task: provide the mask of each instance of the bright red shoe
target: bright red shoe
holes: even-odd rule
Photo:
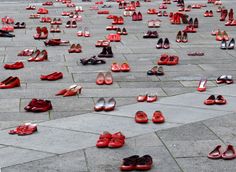
[[[213,159],[218,159],[222,158],[222,152],[221,148],[222,146],[221,145],[218,145],[214,148],[215,149],[208,154],[208,158]]]
[[[128,63],[125,63],[121,64],[120,68],[122,72],[129,72],[130,71],[130,67]]]
[[[45,8],[39,8],[37,12],[39,14],[48,14],[48,10]]]
[[[4,67],[6,69],[17,69],[24,68],[24,66],[23,62],[17,62],[13,64],[5,64]]]
[[[215,104],[222,105],[227,103],[226,99],[221,95],[218,95],[215,100]]]
[[[117,133],[112,134],[112,138],[109,143],[108,146],[110,148],[118,148],[122,147],[125,143],[125,137],[121,132],[117,132]]]
[[[10,77],[5,80],[1,82],[0,83],[0,89],[10,89],[11,88],[20,87],[20,79],[17,77]]]
[[[147,96],[149,95],[145,94],[147,95],[139,95],[137,98],[138,103],[139,102],[143,102],[147,100]]]
[[[160,58],[157,63],[159,64],[157,65],[167,65],[168,59],[169,61],[169,56],[166,54],[162,54]]]
[[[198,86],[197,91],[202,92],[206,91],[206,85],[207,81],[208,80],[204,79],[205,80],[201,79]]]
[[[37,124],[31,124],[27,125],[24,125],[26,126],[19,131],[18,132],[17,134],[20,136],[26,135],[30,135],[34,133],[35,132],[37,132]]]
[[[118,63],[114,62],[113,64],[112,62],[111,69],[113,72],[120,72],[121,70],[121,69]]]
[[[155,111],[152,118],[153,123],[161,123],[165,122],[165,118],[162,113],[161,111]]]
[[[148,94],[147,99],[146,101],[150,103],[153,102],[157,101],[158,98],[157,95],[149,95]]]
[[[103,148],[108,147],[109,143],[112,138],[112,135],[108,132],[104,131],[106,132],[103,132],[103,134],[101,134],[96,144],[96,147],[101,148]]]
[[[148,118],[146,113],[142,111],[137,111],[135,115],[135,122],[140,123],[148,123]]]
[[[107,72],[105,75],[105,81],[104,81],[106,85],[111,85],[113,82],[113,78],[111,72]]]
[[[105,84],[105,75],[101,72],[99,72],[96,79],[96,83],[97,85],[101,85]]]
[[[169,65],[177,65],[179,62],[179,57],[177,56],[169,56],[169,57],[166,64]]]
[[[212,95],[208,97],[209,98],[205,100],[204,103],[206,105],[211,105],[215,104],[215,97],[216,96]]]
[[[52,73],[48,75],[41,75],[40,78],[42,80],[47,80],[52,81],[60,79],[64,78],[63,77],[63,73],[61,72],[55,72],[53,73]]]

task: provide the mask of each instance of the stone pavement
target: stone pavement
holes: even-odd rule
[[[56,171],[65,172],[117,172],[122,158],[135,154],[151,154],[154,160],[153,172],[220,172],[224,171],[231,172],[236,172],[235,161],[209,160],[206,155],[218,144],[226,145],[231,144],[236,145],[235,133],[236,129],[236,85],[221,86],[215,85],[215,79],[222,74],[230,74],[236,77],[236,50],[224,51],[219,49],[220,44],[210,34],[211,30],[219,28],[227,31],[231,37],[236,34],[235,27],[224,27],[224,23],[219,22],[219,15],[215,12],[217,7],[212,5],[189,13],[190,17],[198,17],[200,24],[197,34],[189,34],[189,44],[179,44],[175,42],[177,31],[183,29],[183,25],[170,25],[168,18],[161,17],[161,27],[157,29],[160,37],[168,37],[171,43],[171,48],[166,51],[154,49],[158,39],[150,40],[142,40],[142,34],[147,31],[147,20],[156,18],[156,16],[146,15],[147,8],[157,8],[161,1],[147,3],[141,2],[140,11],[144,14],[142,22],[132,22],[130,18],[125,18],[125,26],[130,35],[122,37],[121,43],[111,43],[115,55],[114,59],[107,59],[107,64],[94,66],[83,66],[79,63],[79,59],[100,53],[102,49],[94,48],[95,42],[110,33],[104,29],[112,21],[105,19],[104,15],[97,15],[95,10],[90,12],[89,8],[94,2],[83,2],[75,1],[77,5],[82,5],[85,11],[82,15],[84,20],[77,25],[84,27],[88,26],[92,35],[90,38],[76,38],[76,29],[66,29],[62,26],[63,32],[59,34],[49,34],[50,38],[54,36],[69,40],[73,43],[80,43],[83,48],[83,54],[71,54],[67,53],[68,47],[45,47],[42,41],[34,41],[33,36],[36,26],[45,26],[37,20],[31,20],[27,17],[33,12],[24,10],[28,3],[22,0],[2,0],[0,7],[0,17],[7,15],[18,21],[25,21],[28,29],[15,31],[16,37],[12,39],[0,38],[0,59],[1,65],[19,60],[25,61],[25,68],[15,71],[8,71],[0,67],[0,81],[11,75],[20,77],[22,84],[21,88],[5,90],[0,90],[0,172],[34,172],[39,171],[52,172]],[[128,61],[132,69],[131,73],[119,73],[113,74],[115,83],[110,86],[96,86],[95,81],[96,76],[99,71],[108,71],[113,61],[121,62]],[[122,131],[127,137],[126,145],[119,149],[99,149],[95,147],[96,140],[102,132],[106,130],[112,132]],[[160,77],[147,76],[146,71],[156,64],[156,61],[163,52],[178,55],[180,59],[180,64],[176,66],[164,66],[165,75]],[[133,117],[137,110],[143,110],[151,117],[154,110],[161,110],[166,118],[166,123],[157,126],[151,122],[145,125],[135,124]],[[34,48],[47,49],[50,61],[38,63],[27,63],[27,58],[15,56],[21,49]],[[53,108],[51,112],[36,114],[25,112],[23,108],[32,98],[43,98],[52,100]],[[28,121],[39,123],[38,132],[32,135],[23,137],[8,135],[8,130],[22,123]],[[100,97],[112,97],[116,98],[118,105],[115,111],[107,113],[101,112],[97,113],[93,112],[94,103]],[[64,98],[53,96],[58,90],[69,86],[74,83],[78,83],[84,87],[80,96]],[[202,102],[212,94],[223,94],[229,103],[223,106],[205,106]],[[160,98],[155,104],[136,103],[136,96],[144,92],[157,93]],[[64,79],[53,82],[40,81],[39,75],[61,70],[64,75]],[[50,16],[58,18],[63,10],[70,10],[61,4],[55,3],[54,7],[48,7]],[[208,90],[203,93],[195,92],[200,77],[208,77]],[[206,55],[201,57],[191,57],[186,54],[191,51],[202,51]],[[122,11],[117,8],[117,3],[105,3],[114,6],[110,10],[113,14],[122,15]],[[214,11],[215,17],[211,18],[203,18],[203,14],[206,9]],[[227,8],[236,7],[236,3],[229,0],[222,0]],[[168,8],[168,12],[178,10],[173,2]],[[42,0],[34,2],[37,6],[41,6]],[[186,0],[187,5],[197,1]],[[206,3],[206,0],[198,0],[197,3]],[[67,17],[62,19],[67,22]]]

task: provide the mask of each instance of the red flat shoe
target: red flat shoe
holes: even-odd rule
[[[209,98],[205,100],[204,103],[204,104],[208,105],[212,105],[215,104],[215,96],[213,95],[209,96],[211,97],[207,97]]]
[[[135,170],[150,170],[152,166],[153,163],[152,158],[150,155],[144,155],[144,156],[137,159],[137,161],[136,165]]]
[[[225,151],[225,152],[222,153],[222,158],[225,160],[231,160],[236,158],[236,152],[233,146],[232,145],[228,145]]]
[[[21,125],[20,124],[17,128],[16,126],[16,129],[12,130],[11,129],[8,133],[12,135],[20,133],[27,125],[30,125],[30,123],[26,123]]]
[[[32,100],[24,109],[27,111],[34,112],[44,112],[48,111],[52,109],[52,106],[51,101],[47,100],[33,99]]]
[[[41,53],[39,50],[35,50],[37,51],[27,60],[30,62],[36,62],[43,61],[48,59],[48,55],[46,50],[42,50]]]
[[[117,133],[112,134],[112,138],[109,143],[108,146],[110,148],[118,148],[122,147],[125,143],[125,137],[121,132],[117,132]]]
[[[155,111],[152,118],[153,123],[161,123],[165,122],[165,118],[162,113],[161,111]]]
[[[105,84],[107,85],[111,85],[113,82],[113,78],[111,72],[107,72],[105,75]]]
[[[148,118],[146,113],[142,111],[137,111],[135,115],[135,122],[140,123],[148,123]]]
[[[94,107],[95,112],[96,111],[100,111],[104,110],[105,106],[105,99],[103,98],[99,98]]]
[[[218,145],[214,148],[215,149],[208,154],[208,158],[213,159],[218,159],[222,158],[222,156],[221,145]]]
[[[52,6],[53,4],[53,2],[51,1],[47,1],[41,4],[44,6]]]
[[[157,65],[167,65],[168,59],[169,61],[169,56],[166,54],[162,54],[160,58],[157,63],[159,64]]]
[[[114,62],[115,63],[112,63],[111,67],[111,71],[114,72],[120,72],[121,70],[121,69],[118,63]]]
[[[37,12],[39,14],[48,14],[48,10],[45,8],[39,8]]]
[[[134,155],[130,157],[128,157],[123,159],[123,162],[121,166],[120,165],[120,170],[123,171],[128,171],[135,170],[136,168],[136,164],[139,157],[138,155]]]
[[[24,66],[23,62],[17,62],[13,64],[5,64],[4,67],[6,69],[17,69],[24,68]]]
[[[122,63],[120,69],[121,67],[121,71],[124,72],[129,72],[130,71],[130,67],[128,63]]]
[[[207,79],[201,79],[199,82],[199,84],[197,90],[197,91],[202,92],[206,91],[206,87]]]
[[[26,7],[26,10],[35,10],[36,8],[36,6],[32,5],[30,5]]]
[[[157,101],[158,98],[157,95],[148,95],[147,98],[147,102],[149,102],[149,103]]]
[[[26,49],[21,51],[16,55],[19,56],[31,56],[34,52],[34,50],[32,49]]]
[[[116,103],[115,99],[113,98],[112,98],[108,100],[106,104],[105,102],[104,111],[113,111],[115,109]]]
[[[101,72],[99,72],[96,79],[96,83],[97,85],[101,85],[105,84],[105,75]]]
[[[104,131],[106,132],[103,132],[103,134],[101,134],[96,144],[96,147],[101,148],[103,148],[108,147],[109,143],[112,138],[112,135],[108,132]]]
[[[60,79],[64,78],[63,77],[63,73],[61,72],[55,72],[53,73],[52,73],[48,75],[41,75],[40,78],[42,80],[47,80],[52,81]]]
[[[10,77],[5,80],[1,82],[0,83],[0,89],[10,89],[11,88],[20,87],[20,79],[17,77]]]
[[[145,94],[147,95],[139,95],[137,98],[138,103],[139,102],[143,102],[147,100],[147,96],[149,95]]]
[[[221,95],[218,95],[215,100],[215,104],[222,105],[227,103],[226,99]]]

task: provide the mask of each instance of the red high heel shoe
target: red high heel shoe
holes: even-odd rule
[[[1,82],[0,83],[0,89],[10,89],[11,88],[20,87],[20,79],[17,77],[10,77],[5,80]]]
[[[198,86],[197,91],[201,92],[206,91],[206,87],[207,79],[201,79]]]
[[[41,27],[38,27],[36,28],[37,34],[34,35],[34,39],[47,39],[48,35],[48,29],[45,27],[39,28]]]
[[[78,93],[80,94],[82,90],[82,87],[76,84],[75,85],[71,85],[68,89],[64,89],[57,92],[56,95],[56,96],[63,95],[63,97],[74,96]]]

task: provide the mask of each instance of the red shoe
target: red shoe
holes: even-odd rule
[[[41,53],[38,49],[28,60],[30,62],[36,62],[43,61],[48,59],[48,54],[46,50],[42,50]]]
[[[36,6],[32,5],[30,5],[26,7],[26,10],[35,10],[36,8]]]
[[[108,132],[103,132],[103,134],[101,134],[96,144],[96,147],[101,148],[103,148],[108,147],[109,143],[112,138],[112,135]]]
[[[47,1],[41,4],[44,6],[52,6],[53,4],[53,2],[51,1]]]
[[[132,15],[132,21],[138,21],[138,16],[136,12],[135,11]]]
[[[98,11],[97,14],[109,14],[109,10],[100,10],[102,11]]]
[[[81,86],[77,85],[73,85],[71,86],[67,89],[62,90],[57,93],[56,96],[59,95],[63,95],[63,97],[65,97],[74,96],[78,94],[78,93],[81,94],[82,88]]]
[[[120,68],[122,72],[129,72],[130,71],[130,67],[128,63],[124,63],[120,65],[122,66]]]
[[[52,106],[51,101],[47,100],[33,99],[32,99],[30,103],[24,108],[26,111],[35,112],[45,112],[52,109]]]
[[[1,30],[3,31],[10,32],[14,32],[14,27],[10,25],[6,25],[2,27]]]
[[[8,89],[18,87],[20,87],[20,81],[18,77],[10,77],[5,80],[1,82],[0,83],[0,89]]]
[[[137,16],[137,20],[140,21],[142,20],[142,16],[141,12],[138,12]]]
[[[153,163],[152,158],[150,155],[144,155],[144,156],[137,159],[137,161],[136,165],[135,170],[150,170],[152,166]]]
[[[207,81],[208,80],[204,79],[205,80],[201,79],[198,86],[197,91],[202,92],[206,91],[206,85]]]
[[[195,27],[191,26],[186,26],[186,27],[183,31],[183,32],[192,33],[196,33],[197,32]]]
[[[214,148],[215,149],[208,154],[208,158],[213,159],[218,159],[222,158],[222,156],[221,145],[218,145]]]
[[[52,19],[49,17],[42,17],[40,20],[40,22],[45,23],[51,23]]]
[[[231,160],[236,158],[236,152],[233,146],[232,145],[228,145],[225,151],[225,152],[222,153],[222,158],[225,160]]]
[[[30,123],[26,123],[24,124],[23,124],[17,127],[16,129],[12,130],[9,131],[9,135],[10,133],[11,135],[20,133],[27,125],[30,125]]]
[[[20,136],[26,135],[30,135],[34,133],[35,132],[37,132],[37,124],[28,124],[30,125],[25,125],[25,127],[20,130],[17,134]]]
[[[139,95],[137,98],[138,103],[139,102],[143,102],[147,100],[147,96],[149,95],[145,94],[147,95]]]
[[[221,10],[221,14],[220,21],[225,21],[226,17],[227,17],[228,11],[227,9],[223,9],[225,10]]]
[[[26,49],[21,51],[16,55],[19,56],[31,56],[34,52],[34,50],[30,49],[32,50],[28,49]]]
[[[227,103],[226,99],[221,95],[218,95],[215,100],[215,104],[222,105]]]
[[[41,75],[40,78],[42,80],[47,80],[52,81],[60,79],[64,78],[63,77],[63,73],[61,72],[55,72],[53,73],[52,73],[48,75]]]
[[[104,111],[113,111],[115,109],[116,103],[115,99],[114,98],[110,98],[106,104],[105,102]]]
[[[116,72],[120,72],[121,70],[121,69],[118,63],[114,62],[115,63],[112,63],[111,67],[111,71]]]
[[[125,137],[121,132],[117,132],[119,133],[112,134],[112,138],[109,143],[108,146],[110,148],[118,148],[122,147],[125,143]]]
[[[109,72],[108,71],[105,75],[105,79],[104,83],[107,85],[111,85],[113,82],[113,78],[111,73]]]
[[[99,98],[94,107],[94,110],[97,111],[103,111],[105,107],[105,99],[103,98]]]
[[[5,64],[4,67],[6,69],[17,69],[24,68],[24,66],[23,62],[17,62],[13,64]]]
[[[140,123],[148,123],[148,118],[146,113],[142,111],[137,111],[135,115],[135,122]]]
[[[162,54],[159,60],[158,61],[158,65],[167,65],[168,59],[169,61],[169,56],[166,54]]]
[[[34,35],[34,39],[47,39],[48,35],[48,29],[45,27],[39,28],[41,27],[38,27],[36,28],[37,34]]]
[[[147,99],[146,101],[150,103],[153,102],[157,101],[158,97],[157,99],[157,95],[149,95],[148,94]]]
[[[204,104],[208,105],[212,105],[215,104],[215,96],[213,95],[212,94],[209,98],[204,101]]]
[[[134,155],[130,157],[128,157],[123,159],[123,162],[121,166],[120,165],[120,170],[123,171],[128,171],[135,170],[136,168],[137,161],[139,157],[138,155]]]
[[[169,65],[177,65],[179,61],[179,57],[177,56],[169,56],[169,57],[166,64]]]
[[[99,72],[96,79],[96,83],[97,85],[101,85],[105,84],[105,75],[101,72]]]
[[[162,113],[161,111],[155,111],[152,118],[153,123],[161,123],[165,122],[165,118]]]
[[[37,12],[39,14],[48,14],[48,10],[45,8],[39,8]]]

